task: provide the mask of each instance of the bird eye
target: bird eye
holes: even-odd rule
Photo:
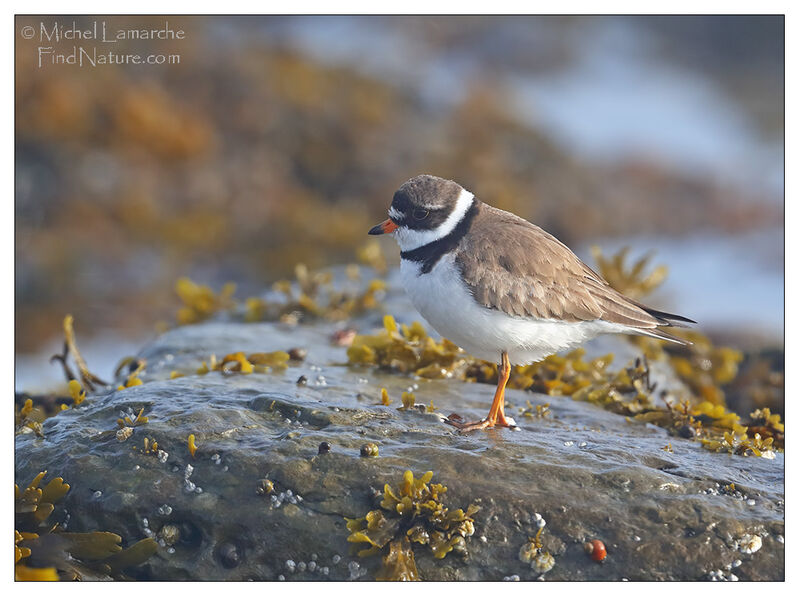
[[[428,217],[430,211],[421,209],[415,209],[412,213],[413,218],[417,220],[423,220]]]

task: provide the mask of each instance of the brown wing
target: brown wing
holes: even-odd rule
[[[572,322],[599,320],[626,325],[646,331],[655,330],[653,335],[668,336],[654,328],[670,325],[669,319],[651,314],[647,309],[611,288],[599,275],[581,261],[568,247],[540,228],[510,213],[482,204],[470,233],[463,240],[455,259],[466,284],[480,304],[510,315],[562,320]]]

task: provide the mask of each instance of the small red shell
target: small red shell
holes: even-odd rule
[[[589,551],[590,557],[594,560],[598,562],[604,560],[607,554],[606,548],[602,541],[596,539],[591,541],[588,545],[591,545],[591,551]]]

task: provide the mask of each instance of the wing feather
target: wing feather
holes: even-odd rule
[[[655,328],[671,325],[670,318],[681,323],[685,318],[650,309],[616,291],[598,274],[582,262],[568,247],[540,228],[510,213],[483,204],[473,224],[474,234],[466,235],[456,255],[456,261],[466,284],[479,304],[513,316],[523,316],[573,322],[601,320],[630,327],[647,334],[673,341],[679,340]]]

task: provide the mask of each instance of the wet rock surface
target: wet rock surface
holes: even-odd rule
[[[381,558],[352,556],[344,519],[364,516],[374,505],[374,492],[399,481],[407,468],[418,474],[433,470],[435,481],[448,487],[444,502],[455,508],[478,503],[474,535],[466,539],[467,554],[436,560],[425,550],[416,550],[418,572],[424,580],[532,580],[541,574],[519,558],[520,548],[539,530],[539,516],[547,522],[540,539],[556,563],[544,576],[547,580],[698,580],[705,579],[780,580],[784,578],[784,454],[772,460],[708,452],[693,440],[670,436],[661,428],[635,422],[583,402],[513,390],[507,391],[508,412],[518,420],[519,431],[503,429],[462,435],[440,420],[455,411],[467,418],[480,418],[488,408],[493,388],[450,379],[430,381],[346,367],[345,348],[330,344],[334,324],[285,328],[280,325],[213,322],[171,330],[140,352],[149,364],[141,386],[90,395],[81,406],[44,422],[44,439],[29,433],[16,437],[16,479],[21,486],[42,469],[61,476],[74,487],[62,502],[69,513],[68,531],[107,530],[133,541],[152,535],[162,546],[137,572],[139,579],[373,580]],[[193,373],[212,354],[282,350],[298,346],[309,349],[306,360],[273,373]],[[148,420],[121,442],[116,434],[119,415],[143,408]],[[400,394],[415,384],[416,403],[435,406],[435,413],[401,409]],[[584,551],[584,542],[601,539],[609,552],[602,562],[593,561]],[[521,416],[528,399],[533,406],[550,403],[550,416],[541,418]],[[360,448],[370,442],[379,447],[379,457],[362,457]],[[159,452],[143,454],[144,439],[157,440]],[[198,448],[193,458],[186,443],[192,433]],[[387,388],[392,404],[381,405],[381,387]],[[171,371],[181,371],[186,376],[170,379]],[[618,354],[630,346],[619,339]]]

